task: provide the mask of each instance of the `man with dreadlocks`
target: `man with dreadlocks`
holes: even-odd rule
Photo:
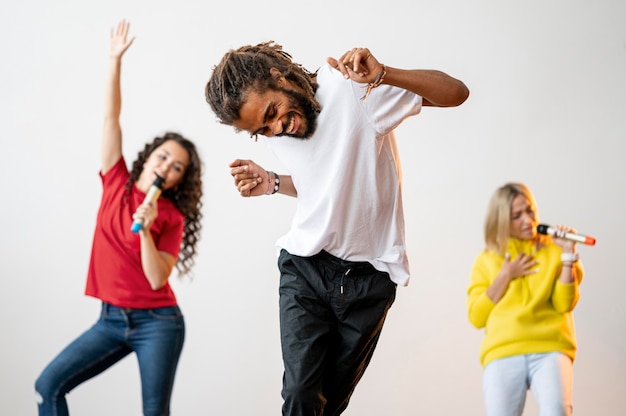
[[[297,416],[314,415],[334,416],[343,413],[371,358],[380,335],[386,314],[394,300],[397,285],[406,286],[409,280],[409,268],[405,245],[401,187],[401,172],[394,131],[403,120],[420,112],[422,106],[451,107],[461,105],[470,94],[463,82],[436,70],[404,70],[383,65],[365,48],[350,49],[338,59],[331,58],[315,72],[307,71],[276,43],[266,42],[229,51],[215,68],[206,86],[206,98],[221,123],[233,126],[237,132],[248,131],[252,137],[265,136],[269,147],[288,169],[288,175],[278,175],[249,160],[236,160],[229,165],[238,190],[243,197],[280,193],[297,198],[297,207],[291,230],[277,241],[278,265],[281,273],[279,294],[281,342],[285,370],[283,380],[283,415]]]

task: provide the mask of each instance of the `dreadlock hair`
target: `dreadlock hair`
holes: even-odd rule
[[[156,137],[152,142],[145,145],[144,149],[139,152],[136,160],[134,161],[125,190],[129,193],[133,185],[138,179],[143,169],[143,165],[154,150],[167,141],[174,141],[187,150],[189,157],[189,162],[182,180],[176,187],[164,190],[161,196],[171,200],[184,217],[184,231],[182,245],[176,265],[179,276],[189,274],[194,263],[194,257],[196,253],[196,244],[200,237],[202,212],[201,214],[202,182],[201,178],[202,166],[198,152],[194,143],[177,133],[167,132],[161,137]]]
[[[240,118],[240,110],[246,99],[247,95],[251,90],[260,94],[268,90],[277,88],[276,80],[270,73],[271,67],[279,70],[282,76],[298,85],[307,94],[313,97],[318,87],[315,78],[318,71],[310,72],[301,65],[292,61],[291,55],[283,50],[281,45],[269,41],[253,46],[249,45],[227,52],[218,65],[213,68],[213,72],[205,88],[205,97],[221,124],[231,125]],[[315,102],[314,108],[318,113],[321,107]]]

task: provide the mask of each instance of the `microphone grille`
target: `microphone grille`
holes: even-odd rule
[[[549,226],[545,224],[539,224],[537,227],[537,232],[541,234],[548,235],[548,230]]]
[[[162,189],[164,181],[164,178],[158,175],[157,174],[155,180],[152,184],[160,189]]]

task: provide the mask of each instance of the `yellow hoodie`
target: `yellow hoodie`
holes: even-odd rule
[[[562,266],[560,247],[553,243],[536,250],[534,241],[510,238],[507,251],[513,261],[520,253],[534,255],[539,272],[512,280],[506,292],[499,302],[495,303],[486,295],[486,291],[501,269],[504,259],[500,254],[485,250],[477,256],[472,269],[467,301],[469,321],[477,328],[485,328],[485,333],[480,350],[480,360],[483,367],[493,360],[519,354],[538,353],[560,351],[574,360],[576,349],[576,339],[572,312],[579,299],[579,286],[583,276],[583,269],[580,260],[573,265],[576,278],[575,283],[565,284],[559,281]]]

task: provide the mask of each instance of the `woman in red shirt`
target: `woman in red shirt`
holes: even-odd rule
[[[180,275],[188,273],[192,266],[200,230],[202,188],[200,159],[194,144],[177,133],[169,132],[145,145],[129,171],[122,153],[122,135],[120,123],[121,100],[120,81],[121,59],[135,38],[128,38],[129,22],[121,21],[111,32],[109,51],[109,68],[105,94],[105,113],[101,152],[103,193],[96,223],[85,294],[102,300],[102,311],[97,323],[65,348],[45,369],[36,381],[39,415],[69,415],[65,395],[83,382],[101,373],[134,351],[138,359],[142,385],[143,415],[168,415],[175,374],[185,335],[184,319],[168,281],[175,265]],[[146,197],[151,187],[157,184],[157,176],[162,181],[160,198]],[[142,226],[137,232],[131,229],[134,221]]]

